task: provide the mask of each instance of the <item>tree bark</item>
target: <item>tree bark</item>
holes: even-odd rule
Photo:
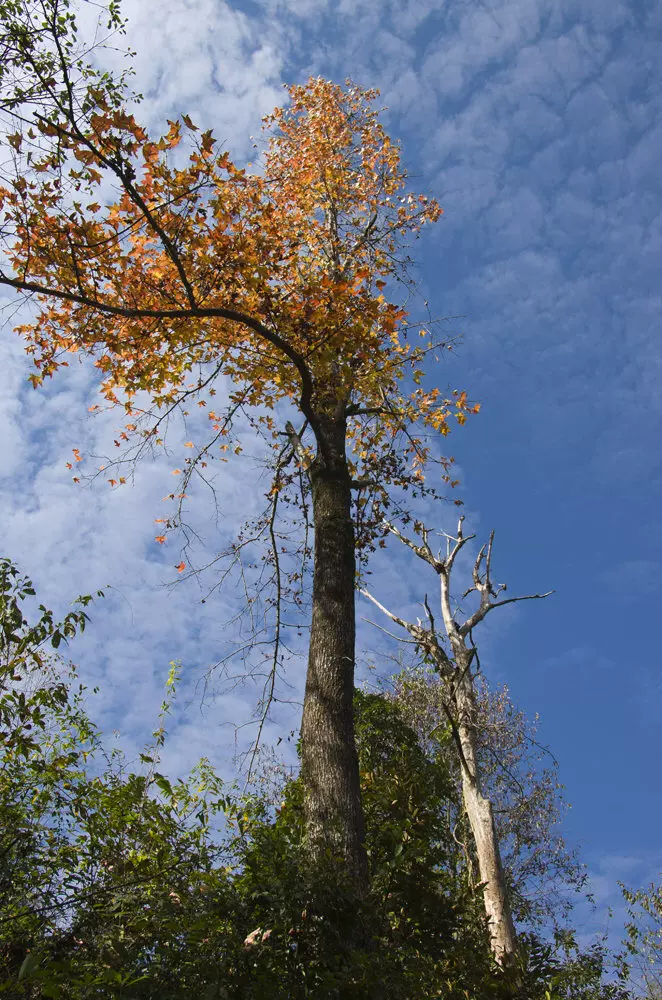
[[[312,488],[314,540],[313,600],[311,634],[301,733],[301,751],[306,841],[313,857],[322,858],[327,852],[343,860],[359,894],[367,890],[367,861],[364,848],[364,822],[361,802],[357,751],[355,744],[353,710],[355,655],[355,541],[351,507],[351,487],[345,449],[345,418],[320,419],[318,434],[319,453],[308,469]]]
[[[475,591],[481,596],[478,608],[462,623],[455,620],[451,600],[451,573],[457,555],[475,535],[464,536],[462,528],[464,516],[459,519],[456,538],[447,534],[447,556],[435,555],[429,544],[430,531],[423,524],[417,527],[421,542],[406,537],[394,525],[386,524],[389,530],[436,571],[440,580],[440,601],[446,636],[454,654],[450,658],[438,636],[433,614],[425,598],[424,605],[430,627],[408,622],[382,606],[366,589],[361,591],[392,620],[409,632],[418,647],[431,659],[447,687],[448,695],[446,706],[458,747],[464,803],[476,849],[492,952],[499,965],[507,965],[517,954],[517,939],[506,885],[491,800],[483,795],[476,739],[476,709],[474,685],[471,667],[476,653],[471,631],[495,608],[518,601],[545,598],[552,592],[498,600],[506,585],[495,587],[491,575],[491,562],[494,532],[478,554],[473,569],[473,585],[463,596]],[[468,647],[467,636],[473,644]]]
[[[459,648],[456,652],[458,672],[454,695],[456,724],[461,753],[461,772],[464,803],[475,844],[492,952],[499,965],[506,965],[515,954],[517,946],[516,935],[507,893],[491,800],[482,793],[476,747],[475,725],[476,707],[468,651],[464,650],[465,655],[458,657]]]

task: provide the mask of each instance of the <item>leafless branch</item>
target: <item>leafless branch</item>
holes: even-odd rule
[[[297,458],[302,469],[307,472],[311,464],[311,458],[302,442],[302,437],[305,431],[307,421],[303,426],[301,431],[297,431],[291,422],[288,420],[285,426],[288,438],[293,451]]]
[[[415,624],[407,621],[396,615],[379,602],[367,589],[363,588],[358,591],[373,603],[384,614],[411,635],[413,641],[423,652],[431,657],[440,673],[445,676],[452,674],[454,666],[440,643],[436,632],[433,628],[429,629],[425,628],[419,623]]]
[[[397,527],[389,522],[385,522],[384,526],[404,544],[417,554],[422,559],[427,562],[438,572],[440,572],[441,563],[433,554],[428,543],[428,533],[426,529],[423,529],[423,545],[418,545],[413,541],[401,533]]]
[[[541,594],[524,595],[506,599],[501,601],[489,602],[488,598],[466,622],[459,627],[458,631],[463,636],[467,635],[478,623],[484,619],[487,614],[495,608],[504,606],[508,604],[527,600],[542,599],[552,595],[555,591],[551,591]]]
[[[413,639],[406,639],[401,636],[391,632],[382,626],[368,618],[363,617],[361,620],[372,625],[380,631],[399,642],[405,644],[410,644],[418,647],[419,645],[417,641]]]

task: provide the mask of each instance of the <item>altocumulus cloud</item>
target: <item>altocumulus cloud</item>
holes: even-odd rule
[[[261,116],[281,100],[281,83],[319,74],[381,87],[390,129],[404,140],[405,157],[418,186],[430,189],[447,209],[443,222],[417,246],[423,295],[436,315],[464,315],[448,327],[466,336],[447,377],[484,402],[483,413],[449,442],[463,469],[463,496],[474,512],[471,527],[497,528],[498,571],[518,593],[558,588],[554,599],[505,619],[488,634],[486,663],[529,710],[543,713],[544,733],[556,750],[575,805],[570,830],[589,846],[600,878],[608,866],[612,900],[613,856],[649,860],[660,807],[642,793],[654,780],[654,725],[643,703],[654,688],[656,604],[649,581],[659,569],[661,345],[659,335],[660,301],[662,95],[658,61],[662,8],[654,1],[536,0],[469,2],[266,0],[233,5],[209,0],[129,0],[129,44],[136,49],[136,82],[150,124],[186,111],[246,159]],[[95,382],[89,367],[74,368],[43,394],[27,393],[20,349],[4,337],[1,406],[7,429],[1,450],[6,547],[36,578],[50,601],[109,582],[119,590],[95,612],[95,627],[81,648],[87,674],[103,683],[103,718],[138,744],[150,730],[170,658],[182,658],[192,678],[222,654],[228,640],[220,627],[238,598],[230,592],[203,606],[193,582],[165,591],[180,555],[153,546],[153,521],[171,484],[167,459],[143,467],[130,489],[74,491],[64,467],[73,446],[101,455],[112,445],[115,417],[86,418]],[[209,704],[203,725],[191,725],[195,692],[189,687],[171,728],[170,759],[182,767],[204,751],[231,770],[232,723],[250,715],[252,694],[243,690]],[[191,518],[212,551],[224,548],[249,506],[261,504],[253,461],[228,466],[219,481],[224,521],[217,527],[202,493],[192,500]],[[382,564],[379,598],[406,612],[421,596],[403,578],[408,562],[399,551]],[[622,613],[624,591],[637,585],[637,630]],[[296,710],[282,709],[273,733],[296,724]],[[299,667],[288,696],[297,697],[302,680]],[[638,730],[637,758],[628,733]]]

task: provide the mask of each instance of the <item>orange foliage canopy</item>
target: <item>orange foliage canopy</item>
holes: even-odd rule
[[[421,386],[424,359],[434,348],[431,332],[423,330],[414,347],[407,339],[407,314],[387,295],[405,275],[407,240],[442,214],[436,201],[409,192],[398,146],[389,139],[378,119],[375,91],[314,78],[305,85],[288,87],[289,104],[263,119],[267,142],[255,170],[242,169],[185,115],[156,141],[95,79],[80,98],[72,89],[58,111],[10,137],[17,163],[15,178],[0,189],[2,228],[13,273],[0,275],[0,282],[38,295],[42,308],[34,321],[20,328],[36,361],[35,386],[65,363],[67,352],[86,351],[103,374],[102,392],[108,403],[122,402],[128,414],[141,416],[134,397],[145,390],[153,403],[151,426],[139,421],[128,423],[121,437],[153,434],[158,414],[195,394],[202,406],[215,377],[228,375],[238,388],[234,400],[260,409],[260,420],[274,427],[266,412],[282,399],[296,402],[314,431],[321,417],[347,417],[355,474],[367,474],[398,434],[416,422],[445,435],[452,412],[463,423],[468,406],[464,392],[448,398]],[[405,449],[421,468],[428,453],[418,438],[409,435]],[[212,409],[215,429],[226,430]],[[405,392],[408,375],[416,384]]]

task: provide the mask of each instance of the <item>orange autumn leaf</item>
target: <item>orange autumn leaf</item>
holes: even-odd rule
[[[186,563],[183,561],[178,564],[175,567],[179,573],[183,572],[186,567]]]
[[[379,467],[383,488],[420,474],[431,453],[423,441],[426,434],[448,435],[450,417],[478,411],[460,391],[449,401],[422,389],[429,375],[427,363],[437,345],[428,327],[414,343],[408,339],[409,316],[400,303],[387,301],[386,289],[395,289],[409,241],[442,215],[436,200],[410,190],[398,143],[389,138],[380,120],[377,91],[315,78],[288,88],[288,103],[264,117],[265,149],[258,169],[238,167],[209,131],[200,132],[188,114],[169,122],[161,135],[150,135],[132,114],[110,101],[98,81],[88,92],[87,109],[73,132],[63,118],[40,126],[44,155],[35,154],[11,185],[0,188],[6,249],[14,274],[43,292],[36,320],[20,327],[38,368],[35,385],[55,373],[72,350],[91,354],[102,376],[101,395],[110,405],[123,407],[131,421],[117,437],[117,447],[142,441],[161,445],[159,414],[196,405],[204,409],[216,390],[211,379],[192,380],[192,372],[212,371],[240,394],[242,406],[259,412],[256,421],[280,443],[269,414],[279,402],[298,405],[306,417],[336,413],[341,400],[347,411],[346,433],[355,475],[360,477]],[[230,436],[226,414],[209,413],[217,435]],[[152,410],[132,408],[137,393],[149,396]],[[402,461],[397,470],[390,460],[397,439]],[[53,173],[63,170],[70,185],[54,185]],[[187,144],[187,157],[173,158],[172,149]],[[117,163],[105,154],[110,147],[123,151]],[[213,446],[219,459],[225,446],[217,438]],[[81,191],[72,207],[68,190]],[[120,192],[114,201],[105,196],[113,187]],[[239,455],[242,445],[232,440],[231,450]]]
[[[164,535],[160,535],[155,537],[155,541],[160,544],[164,544],[166,540],[166,536]]]

